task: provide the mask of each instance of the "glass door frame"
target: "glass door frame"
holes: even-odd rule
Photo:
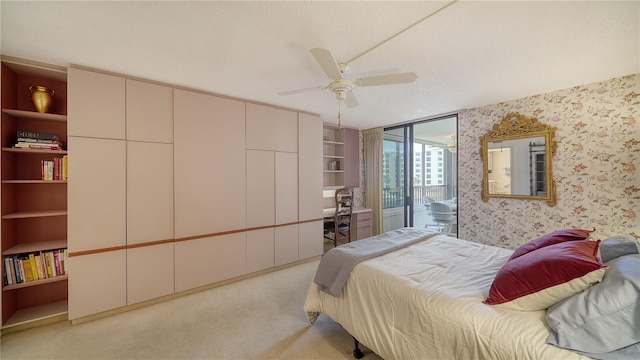
[[[458,128],[458,113],[446,115],[435,118],[421,120],[409,123],[386,127],[382,130],[385,132],[393,130],[402,129],[403,133],[402,139],[404,155],[402,160],[404,169],[403,174],[404,177],[402,186],[403,192],[403,216],[404,226],[414,227],[414,208],[415,204],[414,193],[414,183],[413,179],[414,169],[414,126],[454,118],[455,120],[455,134],[457,140]],[[452,178],[455,187],[447,191],[448,196],[454,193],[457,197],[458,171],[458,155],[456,151],[451,158],[449,166],[455,165],[455,179]],[[387,232],[390,229],[382,229]]]

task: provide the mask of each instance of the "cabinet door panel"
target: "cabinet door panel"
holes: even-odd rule
[[[247,166],[247,228],[270,225],[274,225],[275,221],[275,154],[271,151],[265,151],[247,150],[246,154]]]
[[[323,131],[321,118],[315,116],[300,114],[299,119],[299,221],[318,219],[322,217],[323,200],[322,196],[323,184],[322,170],[323,148],[322,137]]]
[[[127,283],[127,304],[129,305],[174,293],[174,244],[171,243],[127,249]]]
[[[126,305],[126,250],[115,251],[79,256],[70,256],[67,264],[69,276],[69,319],[71,320],[124,306]]]
[[[262,229],[247,232],[247,273],[250,273],[274,267],[274,228],[269,228],[267,229]]]
[[[173,196],[173,145],[169,144],[127,141],[127,244],[132,244],[169,239],[173,239],[174,235]]]
[[[246,119],[247,123],[246,136],[248,149],[280,151],[285,152],[298,152],[298,122],[297,113],[295,112],[262,105],[248,103]]]
[[[275,266],[278,266],[294,262],[299,259],[298,244],[298,224],[293,225],[281,226],[275,228]]]
[[[121,246],[126,245],[126,171],[125,140],[115,140],[75,137],[68,137],[69,155],[68,186],[68,247],[71,252]]]
[[[175,242],[175,288],[178,292],[210,284],[246,274],[246,233],[240,233],[218,236],[186,241]]]
[[[323,254],[323,245],[324,241],[323,232],[323,220],[299,224],[299,260],[321,255]]]
[[[233,230],[246,228],[246,191],[244,103],[236,101],[198,93],[174,89],[174,161],[175,183],[175,233],[177,238],[201,235]]]
[[[276,152],[275,157],[276,181],[275,185],[276,207],[276,224],[284,224],[298,221],[298,155],[294,153],[286,153]]]
[[[160,85],[126,79],[126,136],[128,140],[147,141],[169,143],[173,143],[173,89],[169,87]]]
[[[116,139],[125,139],[125,78],[79,69],[71,67],[68,73],[68,135]]]

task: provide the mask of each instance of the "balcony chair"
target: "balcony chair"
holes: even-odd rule
[[[457,223],[457,218],[456,214],[449,205],[439,202],[433,202],[430,206],[431,210],[431,214],[434,222],[438,224],[438,230],[442,233],[448,235],[451,231],[452,225]],[[440,224],[444,225],[441,231],[440,229]]]
[[[430,204],[436,201],[432,198],[427,196],[424,196],[423,199],[423,203],[426,209],[427,209],[427,213],[430,214]]]

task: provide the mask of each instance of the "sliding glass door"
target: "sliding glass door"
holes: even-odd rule
[[[457,126],[457,115],[412,123],[385,129],[383,144],[383,230],[388,231],[407,226],[438,228],[431,215],[428,204],[433,201],[443,201],[455,204],[457,195],[457,146],[456,142]]]

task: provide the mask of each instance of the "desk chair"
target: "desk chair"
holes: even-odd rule
[[[457,218],[455,213],[450,206],[444,203],[438,202],[432,202],[430,208],[431,206],[431,214],[434,221],[438,224],[438,228],[440,232],[448,235],[450,233],[452,224],[457,224]],[[440,230],[440,224],[443,224],[443,228],[441,232]]]
[[[325,220],[324,225],[324,237],[333,241],[334,247],[337,246],[338,240],[342,240],[346,239],[350,243],[350,229],[353,205],[353,190],[349,188],[340,188],[335,191],[334,199],[335,201],[335,210],[333,218]]]

